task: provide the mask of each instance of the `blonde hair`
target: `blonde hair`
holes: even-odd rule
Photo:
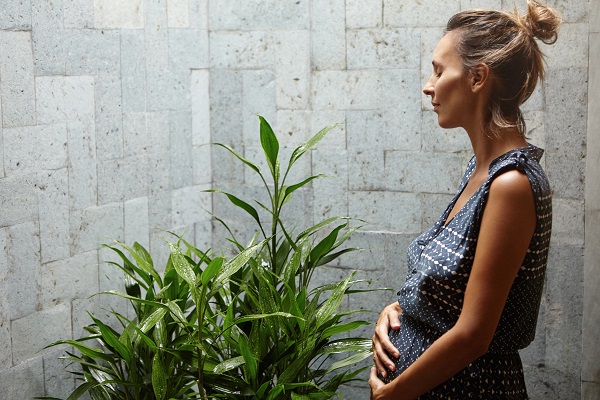
[[[535,38],[547,44],[553,44],[557,39],[557,33],[561,20],[555,10],[534,0],[528,0],[526,13],[521,17],[516,9],[511,13],[493,10],[473,10],[461,12],[453,16],[447,23],[446,32],[456,31],[458,33],[457,50],[461,57],[464,68],[468,73],[481,63],[488,65],[495,79],[495,84],[489,107],[489,113],[486,120],[488,132],[498,136],[502,129],[516,127],[524,136],[526,128],[520,107],[532,94],[538,81],[544,78],[543,54],[539,48]]]

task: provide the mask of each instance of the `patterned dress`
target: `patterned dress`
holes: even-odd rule
[[[463,299],[473,262],[482,215],[486,204],[491,184],[496,177],[507,171],[517,169],[528,176],[534,194],[537,217],[536,228],[522,265],[512,287],[488,353],[479,358],[450,379],[423,395],[418,399],[528,399],[518,350],[524,348],[533,340],[542,292],[550,239],[552,214],[551,191],[546,177],[538,162],[543,153],[542,149],[530,145],[523,148],[512,150],[495,159],[489,166],[489,176],[457,214],[445,224],[447,218],[475,168],[476,161],[474,156],[470,161],[457,193],[435,225],[412,242],[408,250],[408,273],[404,285],[398,293],[399,303],[403,311],[400,320],[401,327],[398,331],[390,330],[390,338],[401,354],[399,359],[392,358],[396,364],[396,371],[389,374],[388,382],[404,371],[438,338],[455,324],[461,311]]]

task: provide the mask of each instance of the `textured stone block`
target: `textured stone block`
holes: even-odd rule
[[[57,123],[81,119],[89,119],[94,117],[94,78],[87,76],[81,76],[77,77],[38,77],[35,79],[36,85],[36,104],[37,120],[38,124],[48,124]]]
[[[241,116],[243,127],[243,135],[242,142],[245,146],[258,145],[260,136],[259,131],[260,125],[258,115],[262,115],[275,130],[277,113],[276,110],[276,94],[275,75],[270,71],[260,70],[258,71],[245,71],[243,74],[243,82],[242,91],[243,95],[242,106],[243,112]]]
[[[370,1],[366,2],[361,0],[346,0],[346,6],[345,10],[346,18],[346,28],[350,29],[382,27],[383,3],[380,1]]]
[[[192,69],[207,68],[209,64],[209,38],[207,30],[170,28],[168,37],[170,64],[170,68],[174,70],[181,69]]]
[[[204,185],[200,186],[191,186],[172,191],[172,226],[183,226],[192,225],[193,223],[210,219],[208,212],[212,209],[212,194],[203,191],[210,189],[210,185]]]
[[[10,319],[13,320],[30,314],[37,310],[39,306],[40,262],[38,226],[32,222],[28,222],[19,225],[15,225],[9,228],[8,264],[8,268],[4,285],[11,290],[7,294],[8,304],[10,304]]]
[[[402,69],[419,68],[420,61],[419,57],[420,39],[420,35],[418,30],[413,28],[397,28],[395,29],[370,29],[350,30],[347,34],[347,57],[349,69],[392,68]]]
[[[37,357],[9,369],[0,373],[0,392],[6,399],[27,399],[44,395],[44,384],[43,363],[41,357]]]
[[[90,0],[63,0],[63,25],[65,29],[89,29],[94,28],[94,2]]]
[[[581,200],[576,200],[557,198],[553,198],[553,215],[552,236],[554,240],[562,244],[583,245],[584,241],[584,231],[582,228],[584,225],[584,202]]]
[[[150,244],[150,233],[149,218],[148,197],[138,197],[124,202],[124,231],[125,243],[131,244],[132,243],[137,242],[148,249]]]
[[[313,200],[314,216],[315,223],[329,218],[338,217],[344,217],[348,216],[348,164],[347,151],[336,149],[319,148],[312,152],[312,162],[313,174],[326,174],[324,178],[317,179],[312,181],[313,192],[314,196]]]
[[[124,112],[140,112],[145,111],[146,96],[146,58],[144,36],[144,30],[121,30],[121,69],[122,95],[122,106]]]
[[[0,204],[2,204],[2,211],[0,214],[0,226],[7,226],[16,225],[28,221],[32,221],[37,218],[39,203],[37,187],[39,183],[39,175],[29,175],[0,179]]]
[[[583,313],[582,336],[582,348],[584,349],[582,357],[582,381],[593,381],[600,376],[600,366],[597,361],[600,360],[600,346],[598,346],[598,340],[600,337],[600,324],[596,323],[600,320],[600,306],[598,287],[600,287],[600,274],[598,274],[598,260],[600,260],[600,249],[597,245],[600,241],[600,211],[597,209],[587,211],[585,217],[585,237],[584,260],[584,285],[583,290],[584,296]]]
[[[347,111],[347,137],[348,147],[353,149],[392,150],[409,150],[416,151],[421,149],[421,126],[417,107],[416,103],[411,111],[403,110],[386,109],[369,111]]]
[[[184,0],[167,0],[167,6],[168,26],[171,28],[184,28],[189,27],[190,15],[189,1]]]
[[[567,372],[551,368],[537,366],[533,367],[524,367],[524,372],[529,398],[534,399],[562,399],[560,400],[581,399],[581,384],[579,376],[579,371],[573,371]]]
[[[210,76],[208,68],[199,70],[192,70],[191,75],[191,94],[192,116],[192,142],[195,146],[211,143],[210,120],[210,107],[209,88]]]
[[[167,110],[174,111],[182,111],[191,109],[190,79],[190,71],[168,71],[152,70],[148,69],[146,80],[146,109],[149,111],[163,111]]]
[[[312,114],[310,111],[300,110],[285,110],[278,110],[276,119],[273,119],[274,123],[269,122],[273,129],[277,137],[281,147],[292,148],[294,149],[309,139],[314,133],[311,128],[311,120]],[[254,138],[258,138],[258,129],[254,137]],[[322,146],[318,145],[316,146],[319,148]],[[257,126],[259,124],[255,122]]]
[[[211,31],[209,39],[211,48],[210,51],[210,64],[212,68],[259,69],[273,68],[275,47],[273,41],[273,33],[269,31]]]
[[[548,67],[553,69],[576,68],[585,68],[588,64],[588,40],[587,23],[585,24],[563,24],[560,29],[557,42],[551,46],[540,45],[546,56]]]
[[[148,160],[147,156],[143,155],[123,159],[109,160],[98,163],[98,203],[103,204],[146,196],[148,192],[148,182],[147,178],[148,170]]]
[[[69,35],[65,35],[66,72],[69,75],[119,74],[120,69],[120,42],[119,31],[115,30],[70,30]],[[95,49],[91,53],[89,49]]]
[[[310,39],[309,31],[287,31],[276,34],[274,38],[276,51],[274,57],[277,94],[277,107],[280,109],[306,109],[309,103],[311,62]]]
[[[146,120],[146,114],[141,112],[135,112],[131,113],[123,113],[123,134],[124,142],[123,144],[125,157],[139,156],[147,153],[149,140],[148,136]]]
[[[419,194],[422,226],[422,230],[426,230],[433,226],[445,210],[454,196],[453,194],[444,194],[424,193]]]
[[[596,0],[590,1],[590,24],[589,29],[591,33],[600,33],[600,3]],[[594,62],[597,63],[597,59],[596,57]]]
[[[385,158],[383,150],[370,149],[364,150],[356,150],[350,149],[348,156],[349,169],[348,178],[348,185],[350,190],[383,190],[385,187]]]
[[[3,133],[4,137],[4,146],[5,168],[7,176],[20,174],[29,174],[46,169],[58,169],[67,166],[67,130],[65,124],[55,124],[53,125],[43,125],[4,129]]]
[[[121,87],[121,81],[118,76],[103,75],[96,79],[95,92],[95,115],[97,158],[100,160],[104,160],[123,157],[122,105],[121,100],[122,96]]]
[[[60,304],[70,306],[70,302],[74,299],[79,298],[86,298],[98,292],[98,255],[96,251],[91,251],[85,253],[79,254],[49,263],[43,265],[42,269],[41,286],[41,302],[46,307]],[[70,337],[70,331],[67,336]]]
[[[2,14],[0,14],[0,30],[27,30],[31,29],[31,5],[30,0],[0,0],[0,9],[2,10]]]
[[[45,390],[45,393],[52,396],[60,396],[60,398],[68,398],[75,388],[76,383],[74,377],[70,372],[76,368],[70,365],[70,360],[64,358],[64,351],[60,350],[55,350],[43,356]]]
[[[285,30],[304,29],[308,26],[309,9],[310,5],[308,0],[300,0],[293,2],[282,2],[278,0],[266,0],[258,2],[250,2],[243,0],[228,0],[209,4],[209,23],[212,30]]]
[[[382,271],[385,267],[385,242],[387,232],[369,231],[370,226],[367,224],[360,230],[355,232],[346,243],[346,247],[358,248],[360,250],[350,253],[344,262],[344,266],[353,269],[359,269],[362,271],[368,271],[372,279],[374,274],[373,271]],[[360,220],[353,225],[361,225]]]
[[[86,121],[74,121],[67,124],[68,145],[69,153],[68,163],[69,173],[68,191],[71,206],[76,209],[86,208],[97,204],[97,168],[96,153],[95,126],[93,120]]]
[[[97,28],[116,28],[131,29],[142,28],[144,25],[144,17],[143,8],[144,4],[143,0],[122,0],[116,3],[110,0],[94,0],[94,26]]]
[[[547,152],[545,156],[546,158],[546,173],[553,189],[555,197],[559,197],[575,199],[583,199],[584,195],[585,175],[585,161],[581,159],[581,155],[577,154],[568,148],[555,153]]]
[[[189,26],[198,29],[208,29],[208,4],[209,0],[198,0],[189,4]]]
[[[35,77],[36,107],[37,122],[41,124],[48,124],[64,122],[66,121],[66,116],[64,112],[64,94],[62,87],[63,77],[55,76],[41,77]]]
[[[108,239],[120,240],[124,240],[123,211],[123,203],[112,203],[104,205],[71,212],[70,224],[71,228],[71,253],[74,254],[98,249],[102,243],[106,243]]]
[[[439,7],[439,2],[431,0],[426,1],[418,0],[408,0],[400,2],[392,0],[383,0],[383,14],[384,26],[413,26],[416,21],[427,21],[427,25],[432,26],[444,26],[449,18],[456,13],[460,11],[461,4],[461,0],[450,0],[445,2],[443,7]]]
[[[323,149],[327,148],[336,149],[346,149],[347,137],[347,125],[346,112],[342,110],[322,110],[318,111],[312,111],[310,115],[310,125],[311,127],[309,136],[312,137],[325,128],[334,125],[338,125],[328,132],[326,136],[317,146],[318,149]]]
[[[345,5],[343,0],[317,0],[312,2],[311,35],[311,53],[313,68],[317,70],[340,69],[346,69],[346,36]]]
[[[48,0],[31,0],[32,30],[31,34],[33,41],[33,59],[36,76],[47,75],[62,75],[65,73],[67,52],[66,51],[64,42],[68,35],[64,34],[63,23],[63,0],[50,1]]]
[[[170,210],[171,204],[170,194],[171,186],[171,176],[170,155],[167,151],[162,153],[152,154],[148,155],[148,164],[150,173],[148,175],[149,201],[149,224],[154,228],[159,228],[166,229],[170,226],[171,214]]]
[[[146,127],[148,138],[147,149],[148,153],[164,153],[168,151],[170,141],[169,112],[165,111],[159,112],[145,112],[146,122]]]
[[[171,182],[173,188],[180,188],[192,185],[193,179],[192,139],[192,123],[190,113],[186,111],[174,112],[170,114],[170,132],[171,136],[170,140],[171,162]]]
[[[590,5],[592,8],[595,1],[588,2],[584,1],[553,0],[550,0],[544,3],[556,9],[564,22],[571,23],[586,22],[590,16]]]
[[[461,161],[459,156],[453,154],[435,153],[410,153],[395,151],[386,152],[385,177],[386,175],[386,187],[392,190],[433,193],[444,193],[453,194],[463,173],[461,166]]]
[[[39,221],[41,252],[41,259],[43,263],[68,257],[70,253],[69,250],[69,201],[67,187],[68,189],[68,172],[67,167],[42,174],[39,189]]]
[[[381,100],[380,75],[378,71],[319,71],[313,72],[312,79],[312,98],[313,108],[317,110],[328,109],[378,109],[382,104]]]
[[[397,300],[397,292],[404,282],[405,277],[408,271],[407,254],[408,247],[421,231],[415,231],[411,233],[387,233],[384,239],[384,255],[385,263],[383,276],[379,279],[379,284],[386,287],[391,287],[393,291],[387,294],[391,300],[385,303],[384,305],[390,304],[393,301]]]
[[[502,8],[502,0],[461,0],[461,10],[482,9],[493,9],[497,10]]]
[[[193,164],[193,185],[199,185],[210,184],[212,180],[211,148],[207,145],[200,146],[194,146],[192,150]]]
[[[2,78],[0,82],[0,93],[2,100],[2,121],[4,128],[14,126],[31,125],[35,123],[35,94],[33,74],[33,64],[32,43],[30,33],[23,31],[0,31],[0,74]]]
[[[600,398],[600,383],[590,382],[584,382],[586,381],[582,382],[582,400],[594,400]]]
[[[440,127],[438,123],[438,117],[436,113],[432,111],[424,111],[422,114],[422,142],[424,151],[439,152],[448,152],[471,151],[472,147],[467,133],[463,128],[445,129]]]
[[[10,319],[11,315],[10,306],[8,298],[8,292],[12,289],[3,283],[7,281],[7,276],[9,272],[9,265],[8,252],[10,244],[10,234],[8,228],[0,228],[0,281],[3,285],[0,285],[0,340],[1,342],[9,345],[0,346],[0,372],[12,365],[12,349],[10,343]]]
[[[71,332],[70,305],[61,304],[56,306],[40,311],[31,314],[25,317],[12,321],[13,362],[16,364],[21,363],[34,356],[46,345],[60,339],[69,338]]]
[[[362,219],[369,223],[370,229],[403,233],[420,231],[420,222],[419,201],[417,195],[412,193],[392,192],[381,192],[371,191],[357,192],[353,191],[348,193],[349,199],[349,211],[350,217]],[[390,215],[397,215],[398,219],[390,219]]]
[[[4,154],[3,156],[4,151],[3,136],[3,131],[2,124],[0,124],[0,178],[4,178],[5,174],[4,169]],[[2,112],[2,103],[1,94],[0,96],[0,116]]]

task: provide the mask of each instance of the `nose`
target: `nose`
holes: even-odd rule
[[[422,90],[424,94],[429,96],[433,96],[433,92],[434,88],[433,84],[431,82],[431,78],[425,85]]]

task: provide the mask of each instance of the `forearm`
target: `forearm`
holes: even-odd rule
[[[438,339],[406,370],[389,384],[384,386],[374,394],[374,399],[414,400],[419,396],[447,380],[467,366],[485,352],[484,347],[457,329],[452,329]]]

